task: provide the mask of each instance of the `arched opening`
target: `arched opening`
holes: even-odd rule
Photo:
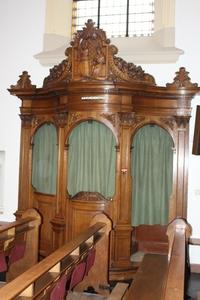
[[[169,200],[172,192],[173,172],[173,140],[166,130],[154,124],[149,124],[139,129],[133,139],[132,148],[132,225],[136,226],[144,224],[147,225],[153,225],[157,224],[164,225],[168,223],[169,209]]]
[[[68,140],[69,147],[68,154],[68,181],[67,186],[69,195],[72,197],[81,192],[96,192],[101,194],[105,199],[111,199],[115,193],[115,180],[116,158],[116,142],[115,137],[112,132],[108,127],[101,123],[93,120],[94,121],[85,121],[76,126],[71,133]]]
[[[37,130],[33,137],[32,161],[32,185],[36,190],[38,192],[46,194],[50,194],[55,195],[56,193],[57,163],[58,155],[57,156],[58,151],[57,146],[57,131],[55,126],[51,123],[45,123]]]

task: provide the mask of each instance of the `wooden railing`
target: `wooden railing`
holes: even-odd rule
[[[167,233],[169,242],[169,246],[168,255],[158,254],[146,254],[127,293],[124,298],[124,300],[170,300],[174,299],[179,300],[184,300],[185,284],[185,277],[187,258],[187,253],[186,251],[189,237],[191,234],[191,226],[183,219],[176,219],[168,225]]]
[[[104,287],[108,285],[108,280],[109,238],[109,233],[111,229],[111,224],[109,219],[104,215],[100,214],[102,222],[98,222],[99,220],[98,216],[94,218],[92,224],[89,228],[67,244],[58,249],[40,262],[0,289],[0,299],[8,300],[15,299],[49,299],[51,290],[62,276],[63,275],[70,276],[75,266],[86,259],[89,250],[95,247],[96,251],[96,256],[94,264],[91,270],[84,280],[76,287],[77,291],[82,290],[89,285],[92,285],[96,290],[101,283]]]
[[[1,225],[0,228],[0,250],[2,271],[4,271],[4,267],[5,265],[6,281],[7,283],[28,269],[33,265],[38,262],[38,251],[39,231],[39,227],[41,223],[41,218],[38,212],[34,209],[29,209],[24,212],[19,220]]]

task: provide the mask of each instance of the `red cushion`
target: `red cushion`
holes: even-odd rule
[[[71,278],[70,286],[69,290],[73,289],[77,284],[81,282],[84,276],[85,272],[86,263],[84,262],[82,262],[78,264],[74,269],[72,273]]]
[[[67,278],[65,274],[63,274],[57,282],[55,286],[52,290],[50,294],[50,300],[63,300],[66,295],[66,284]]]
[[[96,250],[94,247],[90,249],[87,256],[86,262],[86,266],[85,275],[88,275],[89,270],[90,270],[93,265],[95,260]]]
[[[4,272],[7,271],[7,265],[5,256],[4,252],[0,252],[0,272]]]
[[[12,249],[11,250],[9,256],[9,265],[13,263],[22,258],[23,258],[23,257],[25,253],[26,243],[24,242],[19,242],[21,243],[16,243]]]

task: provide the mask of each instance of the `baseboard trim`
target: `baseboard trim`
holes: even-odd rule
[[[192,273],[200,273],[200,264],[190,264],[190,268]]]

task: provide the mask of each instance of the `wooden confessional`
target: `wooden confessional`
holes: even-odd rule
[[[46,256],[61,245],[70,240],[89,226],[91,218],[100,213],[104,213],[109,217],[112,223],[109,272],[111,278],[126,278],[133,270],[133,264],[130,260],[131,252],[141,249],[148,251],[162,252],[166,251],[165,224],[142,224],[138,226],[132,226],[131,219],[131,213],[134,209],[134,199],[132,199],[134,188],[132,155],[133,151],[133,140],[138,131],[147,125],[156,126],[167,132],[172,141],[173,160],[171,193],[167,202],[168,212],[166,224],[177,216],[186,217],[187,211],[188,133],[191,110],[191,100],[199,90],[197,84],[192,84],[185,68],[181,67],[172,82],[163,87],[157,86],[153,76],[146,73],[141,67],[125,61],[117,55],[118,49],[107,39],[104,31],[95,27],[92,21],[88,20],[85,27],[75,35],[70,47],[66,49],[66,58],[58,65],[52,68],[48,77],[44,79],[43,86],[39,88],[32,84],[28,72],[24,71],[20,77],[16,85],[12,85],[9,90],[11,94],[21,99],[20,117],[21,121],[21,139],[19,185],[19,202],[15,217],[20,218],[22,212],[28,208],[36,207],[42,216],[42,224],[40,242],[40,256]],[[103,124],[114,138],[115,148],[111,155],[115,157],[114,164],[114,171],[111,180],[114,184],[114,190],[112,195],[108,197],[97,190],[86,187],[82,190],[76,190],[76,176],[73,172],[69,174],[69,165],[71,161],[71,156],[76,149],[69,154],[72,133],[82,124],[86,123]],[[37,140],[37,133],[45,126],[53,130],[55,153],[54,158],[48,157],[39,159],[33,164]],[[43,169],[53,165],[50,178],[43,178],[37,177],[39,167]],[[41,182],[50,180],[54,180],[50,187],[51,191],[37,188]],[[76,193],[72,195],[69,191],[68,185],[69,180],[75,187]],[[87,178],[87,172],[79,168],[79,154],[75,162],[83,176]],[[41,142],[46,136],[40,136],[40,154],[46,146]],[[109,159],[105,166],[109,165]]]

